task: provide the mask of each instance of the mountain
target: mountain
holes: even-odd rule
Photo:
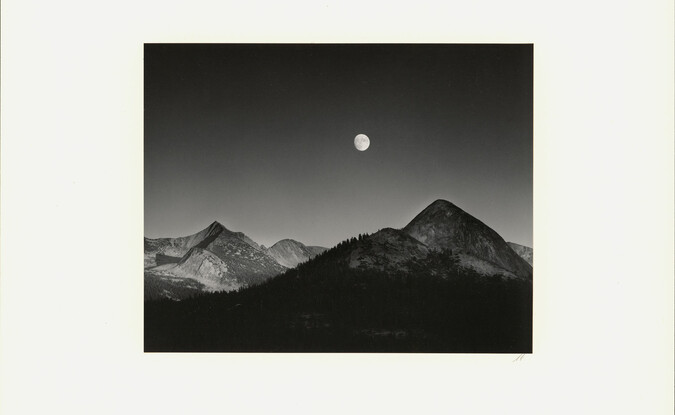
[[[318,255],[327,250],[327,248],[319,246],[307,246],[307,248],[312,254],[312,256],[314,256]]]
[[[460,256],[461,263],[481,273],[493,273],[502,269],[521,278],[532,279],[532,267],[514,251],[496,232],[480,221],[455,205],[448,201],[439,199],[432,203],[401,230],[432,249],[439,250],[447,249]]]
[[[515,252],[532,266],[533,264],[533,249],[529,247],[512,242],[508,242],[508,244]]]
[[[290,239],[282,239],[266,250],[266,253],[277,261],[281,265],[288,268],[293,268],[299,264],[312,258],[326,250],[326,248],[314,246],[312,247],[308,247],[297,241]]]
[[[531,249],[515,244],[508,244],[491,228],[450,202],[438,199],[427,207],[402,229],[385,228],[373,234],[352,238],[349,251],[342,250],[341,261],[353,269],[372,270],[394,273],[427,272],[446,278],[450,272],[445,261],[438,262],[438,256],[430,256],[430,252],[447,252],[453,254],[451,262],[484,276],[499,275],[504,277],[532,280]],[[165,297],[179,299],[205,291],[231,291],[258,284],[302,263],[309,261],[326,251],[324,247],[308,246],[291,239],[282,239],[269,248],[259,245],[242,232],[234,232],[214,221],[210,226],[192,235],[175,238],[144,239],[146,298]]]
[[[175,262],[182,257],[193,247],[202,242],[218,235],[224,228],[219,222],[213,222],[210,226],[199,232],[189,236],[173,238],[160,238],[156,239],[144,238],[144,264],[145,268],[153,267],[162,263],[171,262]]]
[[[402,231],[391,228],[385,228],[356,242],[353,249],[348,253],[347,260],[350,268],[373,269],[395,271],[408,271],[407,263],[412,260],[426,257],[429,252],[429,248],[425,245]]]
[[[484,276],[500,275],[507,278],[532,279],[532,266],[523,261],[496,232],[480,221],[453,204],[445,200],[437,200],[427,207],[402,229],[384,228],[372,234],[349,239],[349,250],[342,249],[342,256],[335,260],[354,269],[383,271],[400,274],[423,269],[441,277],[448,277],[450,271],[437,263],[438,256],[430,256],[430,252],[446,252],[451,255],[453,263]],[[307,253],[307,247],[296,241],[290,240],[282,240],[269,249],[268,253],[281,264],[291,268],[314,257]]]
[[[203,249],[210,251],[227,264],[228,268],[228,274],[240,280],[247,285],[256,284],[265,280],[286,270],[286,268],[280,265],[254,242],[241,232],[234,232],[224,229],[216,238],[203,245]]]
[[[230,291],[238,289],[246,285],[241,279],[229,272],[229,268],[227,263],[211,252],[198,247],[193,247],[187,254],[176,263],[169,263],[158,266],[145,272],[154,276],[194,280],[200,284],[200,291]]]
[[[149,301],[144,305],[145,352],[391,352],[532,353],[532,282],[522,278],[502,278],[503,270],[493,275],[481,275],[458,264],[458,255],[432,250],[400,230],[387,228],[368,236],[343,241],[314,258],[258,285],[237,291],[215,293],[179,301]]]
[[[353,237],[310,257],[313,250],[294,240],[281,240],[269,249],[247,241],[245,235],[224,229],[219,232],[201,232],[208,237],[201,241],[191,240],[192,247],[180,259],[158,251],[154,261],[162,264],[146,270],[146,289],[166,298],[184,298],[184,301],[147,301],[144,309],[145,350],[177,352],[211,351],[216,352],[395,352],[530,353],[532,349],[532,267],[511,248],[494,230],[448,201],[437,199],[402,229],[384,228],[372,234]],[[221,291],[188,299],[189,292]],[[190,243],[182,242],[162,246],[179,246],[184,250]]]
[[[164,297],[178,299],[204,291],[230,291],[260,283],[287,269],[266,253],[264,249],[243,233],[230,231],[218,222],[214,222],[207,228],[195,234],[185,237],[173,238],[145,239],[145,276],[146,298]]]

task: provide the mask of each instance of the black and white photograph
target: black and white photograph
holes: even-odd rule
[[[539,2],[525,0],[382,2],[364,0],[216,1],[165,1],[3,0],[0,7],[0,414],[325,415],[364,414],[671,414],[675,403],[675,5],[672,0]]]
[[[144,51],[144,346],[146,352],[379,352],[532,353],[533,44],[146,44]]]

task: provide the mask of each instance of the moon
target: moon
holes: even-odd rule
[[[355,137],[354,141],[354,145],[357,150],[361,151],[365,151],[369,147],[370,143],[369,137],[364,134],[359,134]]]

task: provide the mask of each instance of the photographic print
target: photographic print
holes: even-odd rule
[[[148,352],[532,353],[533,44],[145,44],[144,55],[144,351]]]

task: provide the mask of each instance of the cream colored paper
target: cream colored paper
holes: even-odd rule
[[[672,1],[614,2],[418,2],[407,4],[356,1],[228,2],[123,1],[119,2],[3,0],[2,5],[2,115],[0,267],[0,414],[230,413],[292,413],[296,414],[409,413],[656,414],[673,412],[673,6]],[[144,354],[142,345],[143,127],[143,42],[350,42],[535,43],[535,240],[535,334],[533,355],[390,355]]]

